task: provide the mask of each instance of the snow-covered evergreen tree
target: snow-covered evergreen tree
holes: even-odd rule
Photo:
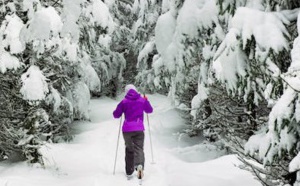
[[[45,141],[58,141],[64,138],[70,138],[69,125],[76,119],[89,119],[88,112],[90,94],[100,95],[109,81],[116,78],[122,78],[122,71],[125,63],[122,55],[110,51],[110,36],[114,31],[115,23],[109,11],[109,7],[114,2],[97,0],[87,1],[83,0],[43,1],[37,0],[33,1],[23,0],[21,1],[0,1],[0,18],[1,22],[0,33],[0,48],[1,92],[0,96],[1,104],[1,123],[6,123],[1,128],[1,151],[1,158],[8,158],[15,153],[21,153],[31,162],[43,162],[39,149]]]
[[[149,91],[153,91],[154,89],[153,80],[154,76],[152,66],[152,60],[154,56],[157,52],[154,41],[155,27],[156,23],[161,12],[161,1],[153,0],[149,0],[145,1],[135,0],[132,7],[132,13],[136,19],[132,27],[133,43],[132,47],[133,53],[136,57],[134,65],[136,69],[137,75],[135,78],[136,84],[141,87],[142,92]]]
[[[244,157],[243,146],[250,136],[258,131],[265,133],[269,136],[270,132],[269,126],[274,126],[277,137],[271,139],[281,139],[276,126],[281,125],[288,126],[296,112],[296,94],[284,89],[294,89],[285,74],[289,71],[292,60],[290,56],[291,43],[296,36],[295,29],[295,23],[299,10],[299,3],[295,1],[249,1],[245,0],[223,1],[207,1],[203,0],[191,1],[162,1],[162,14],[157,21],[155,31],[155,40],[145,44],[139,55],[139,62],[143,62],[144,57],[156,48],[158,53],[152,59],[152,69],[145,70],[140,73],[148,75],[141,81],[150,86],[158,88],[167,87],[170,96],[178,107],[184,110],[191,110],[193,126],[191,133],[204,129],[205,134],[214,140],[217,138],[225,140],[227,145],[236,146],[233,150],[240,151],[240,155]],[[295,156],[295,151],[291,154],[285,152],[295,148],[296,144],[290,130],[282,127],[282,134],[288,138],[288,144],[294,144],[278,148],[278,140],[274,141],[268,145],[261,143],[256,145],[266,145],[264,156],[268,151],[271,156],[257,158],[255,153],[258,148],[251,141],[255,136],[251,138],[246,149],[258,161],[264,159],[265,165],[264,172],[256,167],[253,171],[258,174],[263,173],[267,176],[261,180],[263,184],[268,184],[275,180],[281,180],[281,175],[287,172],[287,163],[291,158],[283,159],[277,157]],[[283,107],[282,99],[291,112],[287,114],[286,109],[281,110],[284,117],[277,110],[276,105]],[[286,98],[282,98],[284,92],[293,95],[288,103]],[[284,167],[279,168],[278,163]],[[294,107],[289,103],[294,103]]]
[[[39,149],[47,141],[58,141],[63,138],[70,137],[69,126],[75,119],[89,119],[88,108],[91,95],[109,95],[115,97],[122,83],[135,83],[145,91],[168,93],[175,106],[185,112],[190,124],[189,135],[196,135],[201,131],[209,141],[220,141],[234,152],[238,153],[248,169],[254,173],[264,185],[272,185],[285,182],[283,175],[299,170],[299,147],[297,139],[299,138],[298,116],[299,104],[298,95],[300,90],[298,73],[299,33],[299,2],[295,0],[288,1],[280,0],[230,0],[119,0],[64,0],[60,1],[22,0],[20,1],[0,1],[0,119],[1,125],[0,140],[2,144],[0,148],[0,158],[8,158],[16,152],[21,153],[31,162],[43,162]],[[259,167],[247,160],[254,160],[263,165]]]

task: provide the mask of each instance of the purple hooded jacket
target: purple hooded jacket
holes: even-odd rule
[[[142,98],[140,94],[133,89],[130,89],[123,100],[119,103],[116,109],[113,113],[114,118],[120,118],[124,112],[125,116],[125,120],[123,124],[122,130],[123,132],[144,131],[143,116],[143,112],[148,113],[152,113],[153,109],[151,105],[147,99]]]

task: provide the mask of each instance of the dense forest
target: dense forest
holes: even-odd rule
[[[5,160],[21,155],[27,162],[43,164],[43,158],[39,150],[45,143],[58,143],[64,140],[72,140],[70,128],[75,120],[89,120],[88,107],[91,98],[105,96],[114,98],[122,92],[125,84],[132,83],[139,87],[140,93],[158,93],[168,95],[176,108],[182,112],[189,130],[180,131],[190,136],[203,135],[209,143],[239,155],[245,166],[241,168],[251,171],[265,186],[272,186],[288,183],[300,168],[299,140],[300,136],[300,44],[298,34],[300,30],[300,1],[294,0],[110,0],[1,0],[0,5],[0,132],[0,159]]]

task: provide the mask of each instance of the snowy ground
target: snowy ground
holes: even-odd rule
[[[74,125],[75,138],[71,143],[50,144],[43,150],[48,160],[46,169],[21,162],[11,164],[5,163],[0,163],[0,186],[117,186],[130,186],[137,185],[137,179],[127,181],[124,172],[124,147],[122,135],[120,141],[116,170],[116,174],[113,176],[113,167],[118,134],[119,120],[112,119],[112,112],[119,100],[113,100],[106,98],[100,98],[92,101],[90,109],[91,122],[79,122]],[[148,186],[240,186],[260,186],[259,182],[255,180],[251,174],[236,167],[240,163],[234,155],[218,157],[221,152],[209,150],[198,144],[201,139],[190,139],[184,136],[179,139],[174,133],[178,128],[184,127],[183,122],[176,111],[172,109],[166,97],[159,95],[153,95],[148,97],[154,108],[155,112],[149,116],[150,120],[155,164],[151,164],[151,156],[148,127],[146,129],[145,154],[146,158],[145,173],[145,177],[143,185]]]

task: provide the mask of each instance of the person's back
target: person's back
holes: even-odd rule
[[[122,129],[124,140],[125,140],[126,152],[125,158],[126,164],[126,174],[131,176],[134,171],[134,168],[139,167],[144,168],[144,154],[143,150],[144,142],[144,129],[145,131],[143,115],[144,112],[148,113],[152,113],[153,109],[148,100],[148,99],[144,98],[138,93],[133,85],[127,85],[125,89],[126,95],[124,99],[119,103],[116,109],[113,113],[114,118],[120,118],[124,112],[125,118]],[[139,177],[143,177],[141,171],[138,172]]]
[[[125,116],[125,120],[122,128],[124,133],[125,132],[140,131],[144,131],[143,117],[143,113],[145,112],[150,114],[153,110],[148,100],[145,99],[141,97],[139,93],[133,89],[130,89],[127,93],[124,99],[122,100],[113,114],[115,118],[119,118],[123,112]]]

